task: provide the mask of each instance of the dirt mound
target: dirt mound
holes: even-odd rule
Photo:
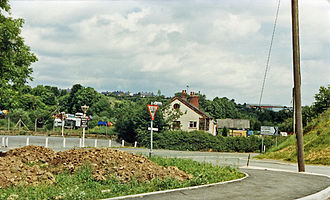
[[[163,167],[151,161],[144,156],[106,148],[82,149],[76,149],[60,152],[56,152],[48,148],[30,145],[22,148],[17,148],[9,151],[0,157],[0,188],[8,187],[10,185],[16,185],[24,183],[35,185],[42,182],[52,184],[55,180],[54,175],[67,171],[70,173],[74,172],[81,166],[89,163],[92,168],[93,175],[96,180],[104,180],[108,177],[117,177],[123,182],[129,181],[133,178],[139,181],[148,181],[154,178],[162,179],[166,177],[172,177],[181,180],[189,180],[191,176],[175,167]]]

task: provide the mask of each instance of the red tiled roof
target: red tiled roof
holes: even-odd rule
[[[174,100],[178,100],[182,103],[184,104],[191,109],[200,115],[201,115],[205,118],[209,118],[212,119],[212,117],[206,113],[202,111],[198,108],[192,104],[185,100],[179,97],[173,97],[171,100],[172,103]]]

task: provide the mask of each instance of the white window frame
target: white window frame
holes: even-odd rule
[[[189,121],[189,128],[196,129],[197,129],[197,121]]]

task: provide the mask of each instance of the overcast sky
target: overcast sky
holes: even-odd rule
[[[165,96],[171,96],[189,86],[189,91],[200,92],[212,100],[216,96],[234,99],[239,103],[258,103],[262,84],[277,6],[277,0],[242,0],[192,1],[188,0],[172,1],[149,0],[145,1],[85,1],[32,1],[10,0],[12,16],[26,19],[22,34],[26,42],[40,60],[32,65],[34,81],[29,84],[34,87],[39,84],[56,86],[60,88],[70,88],[77,83],[94,88],[99,91],[113,91],[118,90],[135,92],[146,91],[157,93],[159,89]],[[302,105],[311,105],[320,86],[327,86],[330,82],[330,4],[328,0],[299,0],[302,89]],[[291,105],[293,81],[291,39],[291,8],[289,0],[282,0],[270,61],[270,69],[267,76],[262,104]]]

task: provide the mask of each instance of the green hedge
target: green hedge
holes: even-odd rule
[[[245,137],[233,137],[213,136],[209,134],[202,131],[184,132],[186,131],[167,131],[159,133],[153,133],[153,147],[160,149],[180,150],[199,151],[206,151],[210,150],[220,152],[255,152],[261,150],[261,138],[255,136]],[[270,135],[264,138],[264,143],[267,149],[274,144],[274,140]],[[143,134],[146,138],[141,139],[139,143],[149,148],[150,134]]]

